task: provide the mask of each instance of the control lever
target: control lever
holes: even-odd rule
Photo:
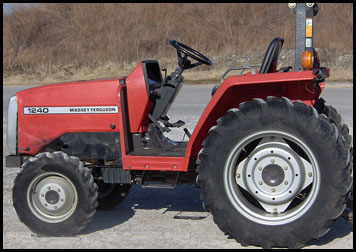
[[[188,129],[186,128],[184,128],[184,131],[189,138],[191,137],[191,135]]]
[[[163,84],[165,85],[167,81],[166,79],[167,77],[167,69],[166,68],[162,68],[161,71],[163,71],[165,73],[164,78],[164,83]]]

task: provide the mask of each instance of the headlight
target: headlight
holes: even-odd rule
[[[16,96],[12,96],[10,99],[8,109],[8,113],[7,132],[7,141],[8,149],[11,155],[16,155],[17,151],[17,103]]]

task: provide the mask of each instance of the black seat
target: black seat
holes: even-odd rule
[[[277,68],[278,58],[283,45],[284,39],[279,37],[277,37],[273,39],[268,47],[265,55],[259,72],[259,74],[276,72]]]

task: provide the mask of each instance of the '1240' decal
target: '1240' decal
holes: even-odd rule
[[[82,107],[24,107],[24,114],[88,114],[107,113],[118,113],[118,107],[116,106],[94,106],[86,107],[80,106]]]

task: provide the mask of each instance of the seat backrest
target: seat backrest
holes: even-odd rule
[[[281,50],[283,45],[284,39],[279,37],[277,37],[273,39],[268,47],[265,55],[259,72],[259,74],[276,72],[279,54]]]

